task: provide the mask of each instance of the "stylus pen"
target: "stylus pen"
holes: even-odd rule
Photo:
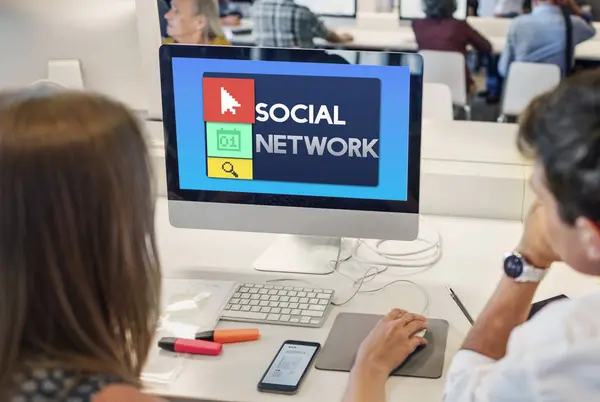
[[[450,286],[446,285],[451,297],[457,305],[467,319],[470,323],[471,325],[475,324],[473,319],[462,302],[461,301]]]

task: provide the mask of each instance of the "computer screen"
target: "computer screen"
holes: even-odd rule
[[[399,12],[400,19],[416,19],[425,18],[425,14],[423,10],[423,0],[399,0],[398,8]],[[468,12],[468,0],[456,0],[457,8],[454,14],[454,18],[463,20],[467,18]]]
[[[329,16],[355,17],[357,8],[357,0],[296,0],[296,3],[303,5],[311,9],[315,14]]]
[[[415,137],[415,112],[420,116],[420,104],[412,107],[411,90],[420,95],[420,75],[401,63],[402,55],[397,55],[395,65],[360,65],[346,63],[341,57],[320,51],[303,51],[264,49],[235,51],[231,48],[163,46],[161,50],[164,107],[163,114],[171,156],[167,164],[171,176],[168,185],[171,199],[252,205],[269,205],[386,212],[418,212],[418,198],[419,138]],[[276,56],[291,51],[297,59]],[[310,56],[299,61],[297,54]],[[262,50],[264,55],[255,57]]]

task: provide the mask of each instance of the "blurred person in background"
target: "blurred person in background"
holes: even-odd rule
[[[423,0],[425,18],[413,20],[412,27],[415,35],[419,50],[429,50],[453,52],[457,52],[466,56],[469,48],[472,47],[475,51],[480,52],[485,56],[487,71],[487,95],[491,104],[499,99],[500,88],[495,63],[489,62],[492,58],[492,44],[465,20],[455,19],[453,15],[457,8],[456,0]],[[475,83],[468,68],[465,71],[468,94],[473,95],[476,91]]]
[[[158,399],[140,393],[140,375],[153,340],[158,317],[161,276],[154,236],[154,200],[152,188],[151,163],[137,118],[121,104],[91,94],[29,89],[23,93],[0,94],[0,286],[0,401],[152,402]]]
[[[589,16],[585,15],[573,0],[533,0],[533,9],[531,14],[522,15],[512,21],[509,28],[505,47],[500,59],[498,69],[501,75],[506,77],[511,63],[515,61],[553,64],[559,66],[563,76],[569,75],[573,67],[566,65],[566,51],[567,43],[565,25],[565,10],[569,16],[572,24],[571,59],[573,59],[574,51],[576,45],[592,38],[596,33]]]
[[[164,38],[162,43],[202,44],[200,45],[229,45],[222,28],[219,16],[219,9],[216,0],[171,0],[171,9],[166,13],[164,18],[167,22],[167,34],[170,38]]]
[[[314,48],[314,38],[320,38],[333,43],[349,42],[353,40],[352,36],[348,34],[340,34],[328,29],[324,24],[309,8],[299,5],[293,0],[256,0],[251,11],[251,18],[254,23],[254,32],[256,36],[256,45],[267,47],[289,47]]]
[[[222,25],[237,26],[241,24],[241,20],[243,16],[241,12],[237,6],[230,0],[218,0],[220,21]]]

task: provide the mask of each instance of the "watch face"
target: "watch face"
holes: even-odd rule
[[[517,278],[522,275],[524,266],[523,261],[521,258],[515,255],[509,255],[505,260],[504,264],[504,268],[506,275],[513,278]]]

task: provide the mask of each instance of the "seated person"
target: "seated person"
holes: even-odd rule
[[[307,7],[299,5],[293,0],[256,0],[253,5],[251,12],[251,18],[254,23],[254,30],[257,46],[274,47],[293,47],[314,48],[313,38],[321,38],[333,43],[348,42],[354,38],[348,34],[339,34],[326,28],[322,21]]]
[[[504,266],[505,273],[496,290],[472,327],[446,375],[447,383],[443,398],[444,402],[542,402],[598,402],[600,394],[600,314],[600,291],[596,290],[576,298],[552,303],[539,312],[532,320],[526,322],[536,292],[553,262],[563,261],[581,275],[600,277],[600,138],[599,134],[600,116],[596,110],[600,102],[600,74],[597,70],[574,76],[565,81],[556,89],[534,100],[522,116],[518,137],[519,150],[535,159],[531,184],[538,198],[525,222],[522,236],[513,253],[509,253]],[[385,402],[385,384],[388,374],[404,360],[421,341],[414,336],[415,325],[408,328],[388,317],[388,321],[380,323],[364,341],[351,377],[345,402]],[[500,273],[503,267],[498,263],[497,269]]]
[[[164,15],[167,22],[167,33],[169,38],[163,38],[163,43],[169,43],[223,45],[228,45],[230,44],[226,38],[220,23],[218,7],[215,0],[171,0],[171,9]]]
[[[490,42],[477,31],[469,25],[467,21],[454,19],[453,15],[456,10],[456,0],[424,0],[423,2],[426,18],[414,20],[412,26],[418,46],[420,50],[430,50],[454,52],[458,52],[466,55],[468,50],[468,45],[478,52],[489,53],[493,50]],[[467,67],[465,71],[467,87],[467,92],[472,95],[475,91],[475,84],[471,76],[470,72]]]
[[[565,48],[566,46],[565,21],[561,6],[566,6],[570,10],[573,29],[572,34],[573,53],[576,45],[593,37],[596,31],[592,24],[584,19],[580,9],[573,0],[534,0],[532,13],[520,16],[511,22],[505,47],[500,59],[498,69],[501,75],[506,77],[511,63],[515,61],[554,64],[560,67],[563,75],[568,75],[573,66],[566,66]]]
[[[158,318],[161,276],[154,236],[154,203],[150,156],[137,118],[122,105],[99,96],[78,92],[41,91],[34,87],[22,93],[0,95],[0,231],[0,254],[3,262],[0,268],[0,325],[4,334],[0,337],[0,401],[34,401],[155,402],[159,399],[140,393],[140,375],[153,341]]]
[[[239,9],[229,0],[219,0],[219,9],[220,21],[222,25],[236,26],[240,25],[243,16]]]
[[[479,0],[478,13],[479,17],[513,18],[523,13],[524,0]]]

